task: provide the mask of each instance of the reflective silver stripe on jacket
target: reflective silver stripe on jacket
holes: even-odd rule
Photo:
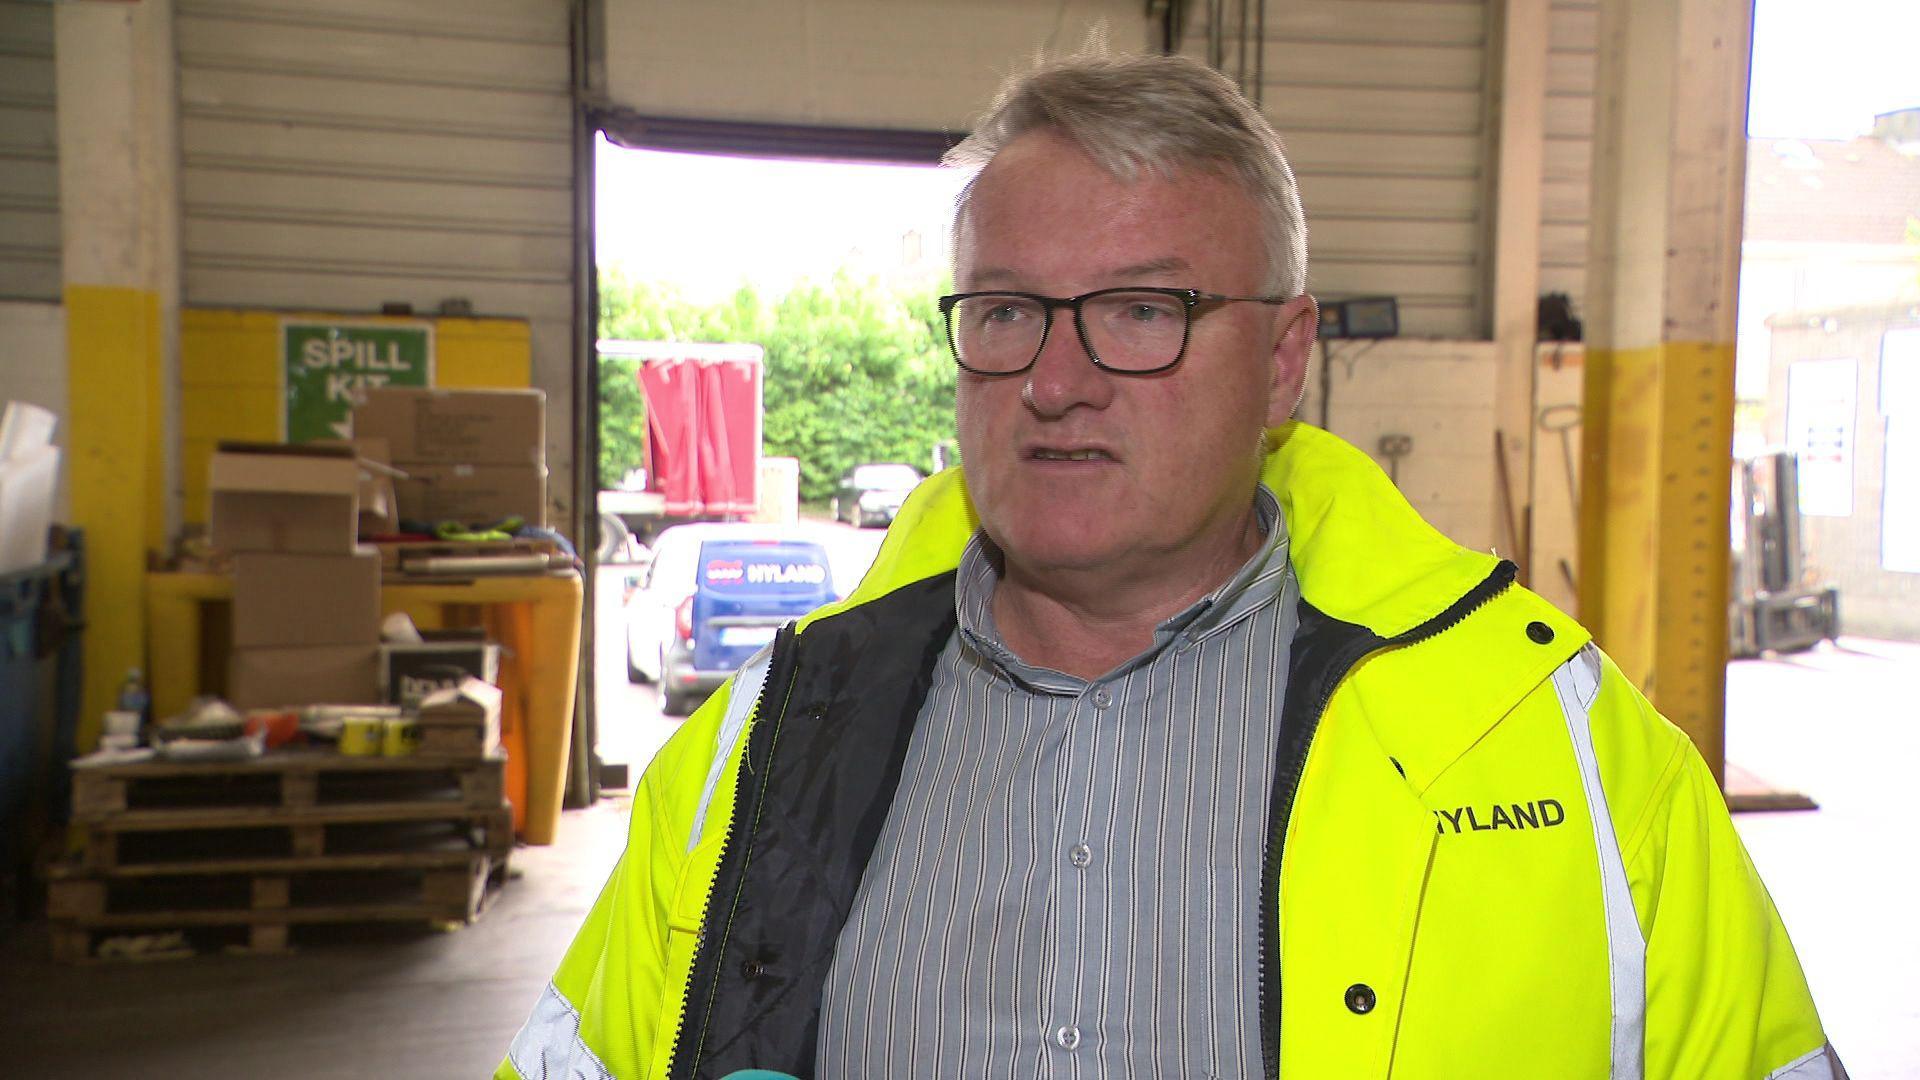
[[[734,677],[726,713],[717,734],[715,752],[692,823],[686,849],[689,853],[696,847],[703,833],[704,821],[734,747],[744,729],[767,678],[773,653],[773,647],[770,643],[753,655]]]
[[[1848,1074],[1829,1043],[1814,1050],[1768,1074],[1766,1080],[1848,1080]]]
[[[1566,718],[1591,819],[1599,865],[1609,952],[1609,971],[1612,1012],[1610,1080],[1641,1080],[1644,1071],[1645,995],[1645,940],[1641,931],[1600,774],[1592,738],[1589,713],[1600,687],[1601,662],[1598,649],[1590,644],[1553,674],[1552,681]]]
[[[528,1080],[614,1080],[613,1075],[579,1036],[580,1015],[550,982],[523,1026],[516,1035],[507,1053],[508,1061],[519,1074]]]

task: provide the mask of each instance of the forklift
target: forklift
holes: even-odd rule
[[[1735,658],[1808,650],[1822,641],[1838,638],[1838,589],[1810,581],[1802,557],[1797,455],[1784,450],[1734,461],[1731,534],[1732,552],[1729,598],[1729,654]]]

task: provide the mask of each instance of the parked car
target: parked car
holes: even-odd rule
[[[659,534],[644,581],[628,600],[626,627],[629,681],[660,683],[664,711],[675,716],[688,712],[772,636],[778,625],[839,597],[826,548],[785,525],[702,523],[672,527]]]
[[[854,467],[841,478],[832,501],[832,516],[858,527],[890,525],[908,494],[922,479],[921,473],[911,465],[896,463],[870,463]]]

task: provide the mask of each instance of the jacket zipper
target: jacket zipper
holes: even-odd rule
[[[1376,652],[1420,643],[1456,626],[1512,586],[1518,568],[1503,559],[1483,581],[1435,617],[1393,638],[1381,639],[1370,634],[1345,650],[1329,668],[1332,673],[1308,718],[1306,738],[1279,790],[1280,810],[1270,823],[1271,833],[1263,861],[1262,875],[1259,965],[1259,1009],[1264,1077],[1279,1080],[1279,1012],[1281,983],[1278,950],[1278,890],[1282,848],[1306,760],[1324,712],[1338,686],[1357,663]]]
[[[752,737],[775,682],[775,674],[780,672],[784,685],[779,718],[784,717],[798,669],[792,658],[793,623],[786,623],[777,632],[767,678],[756,698],[741,736],[744,741],[741,768],[736,776],[733,810],[729,815],[716,856],[716,867],[724,865],[734,841],[743,808],[740,802],[742,778],[753,773]],[[689,1052],[683,1041],[692,1005],[693,974],[698,971],[708,934],[707,921],[714,899],[710,890],[698,918],[700,927],[689,962],[689,981],[683,992],[678,1024],[675,1029],[667,1074],[669,1078],[679,1076],[692,1080],[705,1034],[706,1023],[703,1016],[700,1026],[700,1041]],[[710,1009],[718,988],[718,971],[708,987],[706,1006]],[[770,766],[772,750],[769,746],[768,759],[761,767]],[[739,897],[737,889],[731,903],[737,905]],[[724,949],[725,933],[720,946]]]

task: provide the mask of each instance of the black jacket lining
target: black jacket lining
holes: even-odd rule
[[[746,752],[756,774],[744,774],[731,840],[716,875],[687,997],[688,1008],[670,1076],[680,1080],[720,1077],[743,1068],[776,1069],[803,1076],[813,1073],[823,986],[840,933],[892,802],[921,702],[928,692],[936,659],[954,629],[952,572],[903,587],[885,597],[816,623],[790,642],[796,665],[783,716],[766,715],[754,724]],[[770,676],[767,708],[778,709],[773,689],[782,684]]]

